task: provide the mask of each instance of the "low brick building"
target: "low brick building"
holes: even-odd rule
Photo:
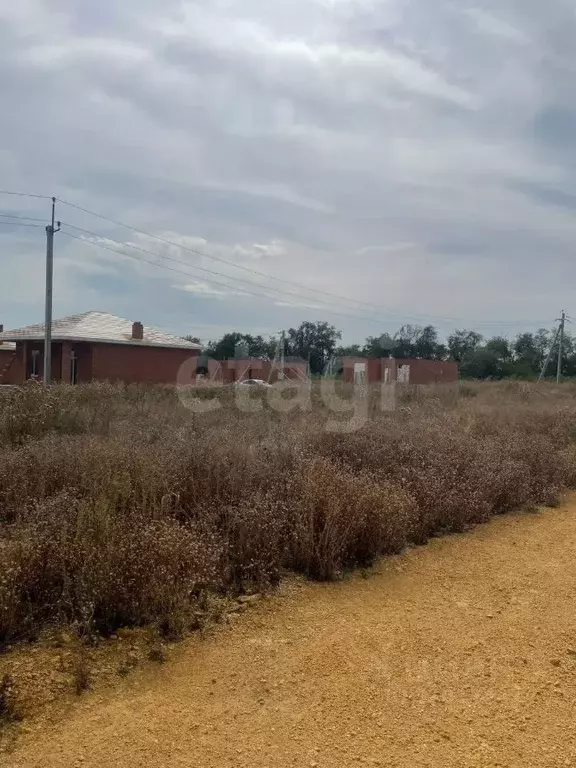
[[[133,383],[177,384],[182,370],[195,369],[195,359],[199,354],[201,346],[160,330],[105,313],[93,311],[56,320],[52,323],[52,381],[75,383],[103,380]],[[33,377],[42,378],[44,362],[44,324],[36,324],[19,329],[0,333],[0,350],[6,342],[16,345],[11,349],[10,358],[3,364],[4,353],[0,356],[0,384],[21,384]]]
[[[229,384],[250,379],[260,379],[273,383],[282,378],[286,380],[303,381],[308,380],[308,364],[300,358],[286,357],[283,366],[278,360],[272,361],[260,358],[230,359],[221,361],[200,357],[198,361],[197,373],[213,384]]]
[[[459,375],[458,364],[453,362],[436,361],[425,359],[400,359],[388,358],[370,359],[355,357],[347,357],[342,360],[341,376],[343,381],[350,383],[361,382],[368,384],[381,382],[386,383],[415,384],[449,383],[458,381]]]

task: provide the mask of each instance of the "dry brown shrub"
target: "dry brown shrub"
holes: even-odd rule
[[[355,564],[368,565],[379,554],[397,552],[405,545],[414,521],[415,509],[411,498],[399,489],[377,483],[367,473],[355,473],[327,459],[317,458],[305,464],[295,482],[290,504],[289,565],[315,578],[324,579],[332,578],[341,568]]]
[[[11,723],[21,719],[20,712],[17,701],[16,686],[13,677],[8,674],[4,674],[0,680],[0,725]]]
[[[190,413],[169,389],[99,385],[45,389],[34,385],[0,396],[0,644],[33,637],[47,624],[72,623],[80,633],[108,633],[123,625],[152,624],[170,638],[204,625],[211,610],[207,596],[275,585],[284,570],[297,570],[315,578],[332,578],[344,568],[368,564],[379,555],[398,551],[408,542],[424,542],[437,531],[457,531],[519,506],[555,503],[564,488],[576,486],[576,388],[508,383],[411,389],[401,394],[395,413],[378,413],[378,392],[368,392],[370,420],[360,431],[336,434],[324,431],[328,414],[317,386],[312,393],[312,411],[279,414],[266,406],[255,414],[236,410],[230,391],[221,393],[223,408],[203,415]]]

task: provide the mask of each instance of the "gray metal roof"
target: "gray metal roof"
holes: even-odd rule
[[[143,340],[132,339],[132,321],[102,312],[90,311],[85,313],[54,320],[52,324],[52,340],[57,341],[85,341],[143,346],[170,347],[194,350],[201,350],[201,345],[187,341],[182,338],[148,326],[144,326]],[[11,330],[0,333],[0,341],[13,342],[28,340],[44,340],[45,323],[39,323],[19,329]]]

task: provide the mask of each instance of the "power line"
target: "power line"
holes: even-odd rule
[[[324,299],[317,299],[314,297],[303,296],[287,289],[279,289],[245,280],[233,276],[229,276],[213,270],[194,264],[163,254],[161,254],[131,243],[125,243],[109,238],[105,238],[124,248],[131,248],[149,255],[183,265],[189,268],[228,279],[236,282],[245,284],[252,288],[257,287],[263,290],[294,297],[300,300],[304,299],[331,306],[330,302]],[[100,238],[98,234],[66,222],[62,222],[64,226],[77,230],[93,237]],[[365,319],[377,319],[372,313]],[[379,319],[380,324],[387,321],[383,319]],[[225,287],[232,287],[228,285]]]
[[[367,306],[372,313],[376,309],[381,314],[391,317],[400,317],[392,313],[382,312],[378,304],[350,298],[315,288],[311,288],[301,283],[281,278],[249,268],[199,250],[145,231],[137,228],[118,220],[111,218],[77,205],[58,198],[58,202],[113,224],[130,230],[136,233],[195,254],[202,257],[225,264],[232,267],[267,279],[301,288],[311,293],[316,293],[328,296],[339,301],[345,301],[349,303]],[[424,316],[405,315],[401,316],[413,319],[423,319]],[[454,322],[455,318],[437,317],[436,319]],[[311,297],[313,301],[321,301]]]
[[[388,320],[392,318],[401,318],[424,322],[431,320],[455,323],[473,323],[478,326],[490,327],[499,326],[511,326],[538,325],[532,320],[517,321],[505,320],[475,320],[471,319],[428,315],[413,315],[385,312],[375,303],[350,298],[318,289],[309,287],[304,284],[270,275],[229,261],[225,259],[205,253],[199,250],[144,231],[118,220],[103,215],[81,206],[58,198],[58,202],[69,207],[150,238],[195,254],[202,257],[225,264],[233,268],[257,275],[266,279],[294,286],[313,294],[321,294],[340,301],[368,307],[372,312],[376,309],[380,315],[386,316]],[[53,200],[50,196],[11,190],[0,190],[0,194],[46,200]],[[297,296],[299,295],[285,291],[280,291],[263,285],[262,289]],[[312,296],[305,298],[314,302],[329,304]],[[203,268],[187,265],[203,271],[210,272]],[[158,254],[153,254],[160,258],[171,258]],[[25,226],[25,225],[12,222],[13,226]],[[219,272],[211,272],[214,274],[227,277]],[[247,281],[240,281],[252,285],[258,285]],[[26,218],[14,216],[10,218]],[[31,227],[42,225],[26,225]],[[87,242],[91,242],[79,238],[75,238]],[[131,245],[126,247],[139,248]],[[43,221],[30,218],[29,220]],[[342,315],[352,317],[352,315]]]
[[[174,272],[188,277],[197,278],[194,274],[163,264],[145,259],[139,256],[122,251],[117,250],[103,244],[74,235],[62,229],[61,234],[84,243],[101,248],[115,254],[131,258],[139,262],[144,263]],[[208,279],[205,282],[223,287],[241,294],[246,294],[255,296],[259,298],[274,299],[268,295],[244,289],[236,289],[235,286]],[[381,327],[382,321],[376,318],[356,316],[344,313],[328,308],[326,312],[348,318],[376,323]],[[298,306],[310,309],[316,309],[318,308],[300,302]],[[157,256],[161,258],[161,254],[156,254],[149,252]],[[264,291],[268,289],[264,285]]]
[[[9,226],[16,226],[33,228],[37,228],[44,229],[44,225],[40,224],[34,224],[18,222],[0,221],[0,225]]]
[[[314,288],[310,288],[303,284],[281,278],[240,265],[234,263],[222,258],[208,254],[197,249],[174,242],[160,236],[149,233],[127,224],[58,198],[58,202],[108,222],[128,229],[136,233],[155,239],[168,245],[174,246],[211,260],[219,262],[240,270],[257,275],[264,278],[291,285],[311,292],[329,296],[336,299],[367,306],[371,308],[378,308],[378,305],[371,303],[342,296]]]
[[[21,215],[5,213],[0,213],[0,217],[7,218],[13,218],[18,220],[22,220],[40,222],[45,222],[45,219],[36,217],[21,216]]]
[[[393,318],[403,318],[419,322],[434,321],[440,321],[452,323],[473,323],[478,326],[491,327],[505,325],[518,327],[527,325],[538,324],[533,321],[489,320],[481,321],[463,318],[428,315],[413,315],[393,313],[389,313],[381,309],[377,304],[349,298],[318,289],[309,287],[300,283],[271,275],[229,261],[220,257],[211,255],[192,247],[184,245],[150,233],[116,219],[109,217],[73,203],[57,198],[57,202],[107,222],[127,229],[141,235],[195,254],[201,257],[225,264],[233,268],[257,275],[266,279],[294,286],[303,289],[308,292],[325,295],[337,300],[368,307],[371,312],[375,311],[389,320]],[[313,297],[305,297],[312,301],[324,302]],[[215,274],[227,277],[218,272],[212,272]],[[267,290],[277,290],[263,286]],[[82,232],[82,228],[74,227]],[[168,258],[157,254],[160,258]],[[248,282],[249,286],[255,284]]]
[[[52,198],[48,196],[28,193],[8,190],[0,190],[0,194],[6,195],[23,197],[34,198],[38,199],[51,200]]]
[[[92,240],[74,235],[62,229],[61,234],[83,243],[104,249],[111,253],[133,259],[138,262],[147,264],[198,280],[198,275],[164,264],[149,260],[128,252],[116,249]],[[240,294],[250,295],[275,301],[276,297],[264,293],[253,291],[208,278],[201,278],[208,284],[219,286]],[[184,262],[137,246],[124,244],[110,238],[110,241],[121,247],[130,247],[155,257],[172,261],[194,269],[203,269]],[[383,320],[374,316],[359,316],[338,311],[329,306],[324,311],[330,314],[336,315],[350,319],[366,321],[382,326]],[[317,307],[305,304],[300,300],[298,306],[316,311]],[[98,238],[100,236],[78,227],[74,228]],[[263,285],[262,290],[269,291],[275,290]],[[73,226],[61,221],[62,227]],[[228,277],[219,273],[212,273],[219,276]],[[394,317],[404,317],[404,315],[394,315]]]

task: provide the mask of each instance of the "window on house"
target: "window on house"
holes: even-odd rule
[[[76,353],[73,349],[70,354],[70,384],[77,384],[77,358]]]

